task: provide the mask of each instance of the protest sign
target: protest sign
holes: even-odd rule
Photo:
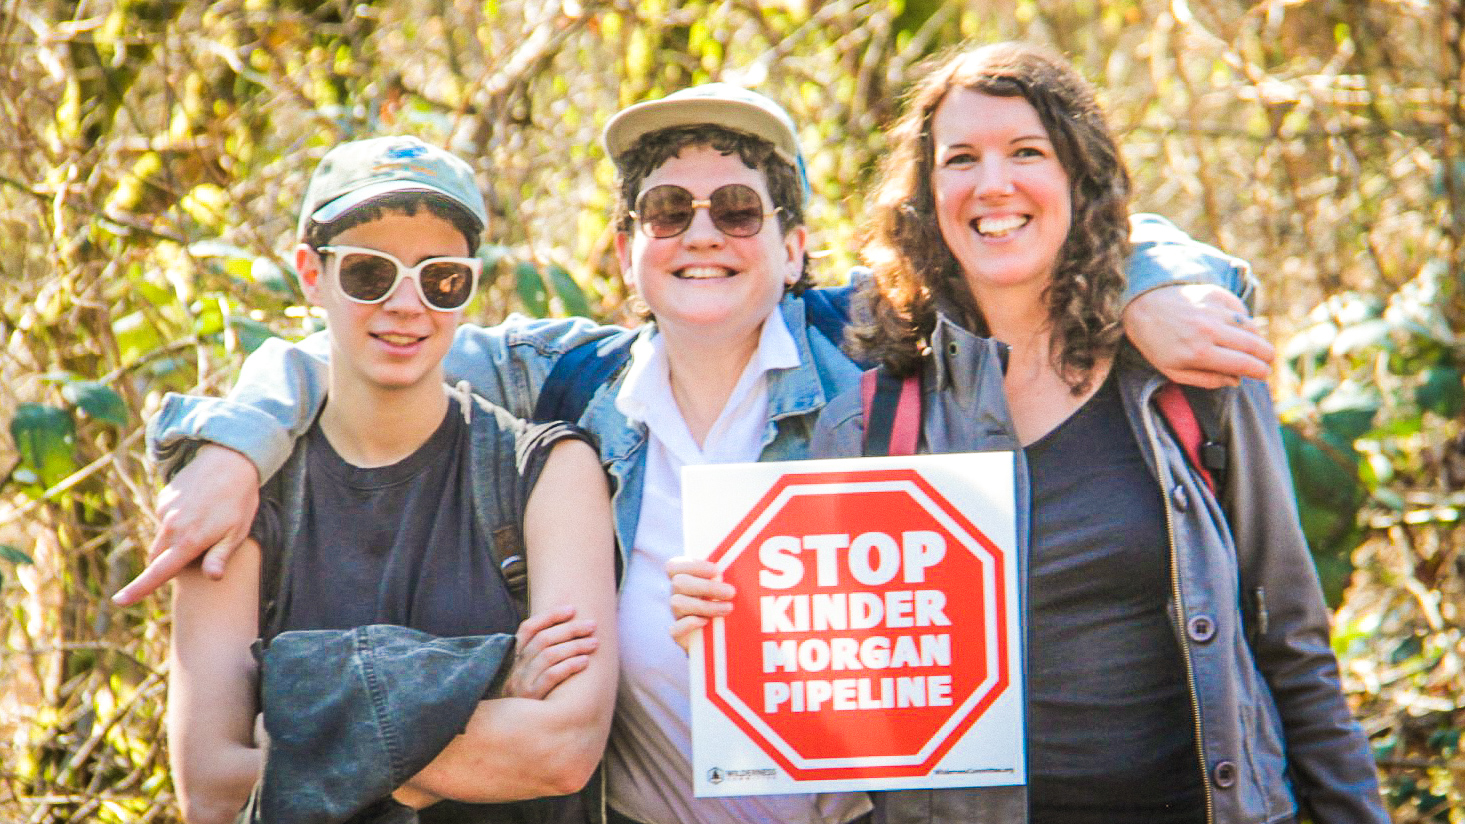
[[[689,554],[710,558],[738,592],[731,615],[714,620],[693,641],[691,656],[694,788],[698,797],[855,790],[1024,784],[1019,607],[1012,453],[996,453],[687,467],[683,475],[685,537]]]

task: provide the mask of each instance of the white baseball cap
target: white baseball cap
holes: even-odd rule
[[[804,199],[809,199],[810,189],[794,123],[785,110],[771,99],[757,92],[731,84],[718,82],[695,86],[678,91],[659,99],[635,104],[620,111],[608,121],[601,138],[611,160],[620,168],[622,158],[642,136],[664,129],[683,126],[714,125],[755,136],[771,143],[777,155],[797,170]]]

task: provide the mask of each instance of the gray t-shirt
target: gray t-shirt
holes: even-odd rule
[[[1171,591],[1170,557],[1162,495],[1136,442],[1112,376],[1080,410],[1026,450],[1032,480],[1033,528],[1029,590],[1029,700],[1030,794],[1034,824],[1174,824],[1205,821],[1204,802],[1183,658],[1166,612]]]

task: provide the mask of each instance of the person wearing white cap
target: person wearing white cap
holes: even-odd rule
[[[826,402],[855,382],[861,370],[838,348],[839,334],[820,331],[815,305],[824,291],[807,289],[807,187],[797,131],[780,106],[754,91],[710,83],[629,107],[606,124],[605,145],[619,172],[616,249],[626,282],[648,308],[650,321],[632,334],[586,321],[512,318],[493,328],[463,327],[445,363],[447,373],[520,416],[531,417],[558,364],[574,361],[584,397],[564,414],[599,436],[601,460],[616,482],[612,505],[624,569],[618,612],[622,655],[621,688],[606,765],[611,815],[647,823],[747,821],[848,822],[870,809],[864,794],[717,799],[692,798],[686,658],[670,637],[669,583],[662,565],[681,553],[679,467],[693,463],[796,459],[806,456],[814,421]],[[150,550],[151,566],[118,597],[126,603],[211,547],[203,568],[213,569],[232,544],[240,510],[253,511],[252,487],[270,473],[318,408],[326,342],[314,337],[296,345],[269,341],[250,357],[230,399],[177,399],[165,405],[149,434],[153,455],[165,463],[180,461],[199,440],[210,441],[163,493],[163,532]],[[1207,280],[1244,292],[1250,283],[1234,261],[1171,230],[1148,243],[1135,268],[1151,286]],[[1178,325],[1205,345],[1180,347],[1173,324],[1148,324],[1155,345],[1179,369],[1238,371],[1229,346],[1205,335],[1215,310],[1179,297]],[[1146,298],[1174,308],[1177,290],[1169,287]],[[578,365],[605,363],[611,349],[625,355],[607,372]]]
[[[342,144],[327,154],[309,181],[294,260],[307,298],[325,311],[331,346],[326,404],[265,488],[250,534],[217,581],[190,567],[175,586],[168,725],[173,777],[187,821],[365,821],[490,822],[524,814],[512,802],[575,793],[595,769],[609,726],[615,686],[614,565],[608,489],[588,434],[565,422],[529,426],[464,391],[445,387],[441,362],[478,280],[481,261],[471,255],[486,221],[483,200],[466,162],[414,138],[379,138]],[[530,573],[527,618],[497,562],[494,548],[523,553]],[[537,816],[554,803],[576,816],[580,801],[574,797],[536,803]]]

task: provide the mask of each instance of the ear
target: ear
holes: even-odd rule
[[[295,250],[295,266],[303,292],[311,304],[320,305],[319,296],[322,286],[320,279],[323,268],[323,263],[317,251],[305,243],[300,243]]]
[[[786,285],[791,285],[797,282],[802,275],[806,250],[808,232],[806,226],[800,225],[794,227],[784,234],[783,241],[787,256],[786,261],[787,270],[784,278]]]
[[[623,280],[632,293],[638,291],[636,274],[632,262],[632,250],[633,240],[629,233],[624,231],[617,231],[614,237],[614,245]]]

